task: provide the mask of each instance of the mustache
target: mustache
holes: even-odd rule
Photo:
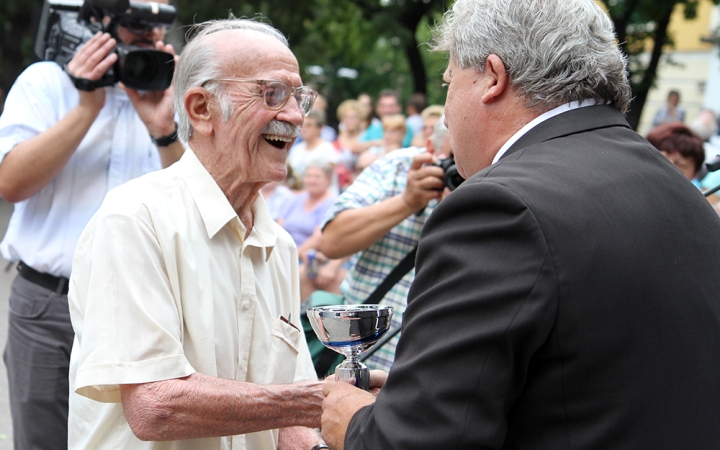
[[[295,126],[287,122],[277,120],[273,120],[269,123],[262,129],[261,134],[270,134],[290,137],[294,138],[298,136],[300,132],[301,128],[300,126]]]

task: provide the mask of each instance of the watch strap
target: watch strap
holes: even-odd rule
[[[177,129],[177,124],[176,122],[174,132],[168,135],[157,138],[151,137],[152,141],[156,146],[161,147],[165,147],[170,145],[178,140]]]

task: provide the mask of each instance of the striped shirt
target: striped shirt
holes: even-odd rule
[[[369,296],[412,249],[417,245],[423,225],[437,203],[432,199],[421,215],[412,214],[389,231],[385,236],[368,248],[353,255],[351,262],[351,269],[340,287],[347,304],[358,304],[364,302]],[[344,210],[361,208],[369,206],[403,193],[413,158],[426,150],[413,147],[393,151],[377,160],[363,171],[356,179],[340,196],[328,212],[323,227]],[[415,274],[411,269],[386,295],[380,304],[392,306],[394,310],[391,329],[400,328],[402,316],[407,304],[407,295]],[[393,362],[399,333],[364,362],[372,369],[389,370]]]

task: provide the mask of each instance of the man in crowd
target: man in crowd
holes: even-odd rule
[[[720,440],[717,418],[720,414],[720,259],[720,220],[699,191],[659,152],[629,127],[624,115],[631,97],[624,58],[617,45],[609,17],[591,0],[457,0],[446,15],[435,48],[450,53],[445,79],[449,84],[445,112],[452,151],[465,182],[438,205],[424,226],[395,363],[378,397],[344,383],[327,383],[322,422],[322,434],[333,449],[371,449],[506,448],[560,449],[715,448]],[[373,386],[381,386],[383,378],[374,376]]]
[[[384,117],[398,114],[402,114],[402,103],[400,99],[400,95],[395,91],[390,89],[386,89],[380,92],[375,110],[380,120],[381,121],[373,121],[359,138],[359,142],[355,143],[352,149],[353,153],[358,154],[374,146],[382,145],[383,131],[381,122]],[[407,129],[404,144],[405,148],[410,145],[412,138],[412,131]]]
[[[363,171],[338,199],[329,212],[324,224],[319,250],[329,258],[343,258],[355,254],[351,269],[341,286],[341,290],[348,304],[363,303],[408,253],[416,247],[423,226],[444,191],[443,169],[432,164],[434,160],[448,156],[449,152],[446,145],[447,130],[441,120],[428,142],[427,151],[414,147],[394,151],[377,160]],[[400,326],[409,288],[414,278],[414,269],[397,282],[380,303],[394,307],[392,322],[393,329]],[[398,337],[397,335],[375,352],[366,362],[372,368],[388,371],[393,363]]]
[[[116,86],[91,90],[77,90],[69,76],[92,81],[100,79],[119,57],[112,50],[118,42],[174,53],[171,46],[162,44],[166,29],[159,27],[127,27],[120,25],[109,33],[97,33],[72,58],[65,71],[56,62],[39,62],[28,67],[18,78],[9,92],[0,124],[0,196],[16,205],[0,250],[4,258],[18,262],[19,275],[14,280],[9,300],[10,308],[7,342],[4,355],[8,376],[14,447],[18,449],[54,449],[67,440],[68,401],[68,368],[73,337],[67,301],[67,291],[73,254],[80,234],[108,190],[131,179],[175,162],[185,149],[175,136],[176,127],[172,107],[172,90],[141,92]]]
[[[247,20],[232,19],[205,23],[185,48],[174,77],[175,109],[179,116],[178,134],[190,149],[169,169],[137,179],[110,192],[80,238],[70,282],[70,310],[76,337],[73,347],[70,372],[70,448],[203,449],[309,449],[321,441],[317,432],[323,396],[321,383],[317,381],[303,333],[298,330],[300,305],[297,254],[292,238],[270,217],[258,190],[266,183],[285,179],[287,154],[317,93],[301,84],[298,64],[283,35],[269,25]]]

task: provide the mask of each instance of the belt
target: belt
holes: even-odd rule
[[[68,295],[68,279],[64,277],[58,277],[48,274],[39,272],[20,261],[17,266],[18,271],[20,276],[30,282],[47,289],[55,292],[61,295]]]

